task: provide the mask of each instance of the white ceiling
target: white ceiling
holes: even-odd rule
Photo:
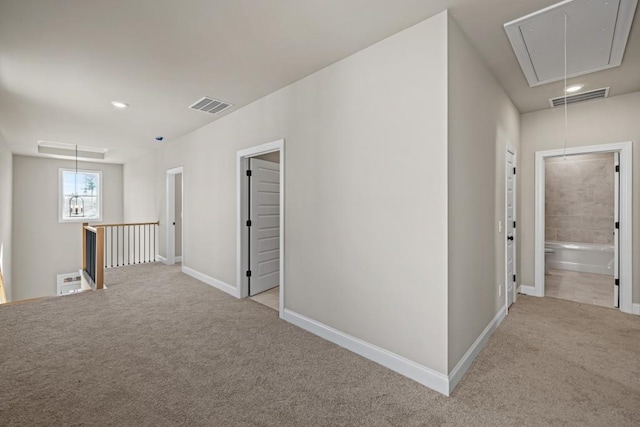
[[[38,139],[110,149],[104,161],[121,162],[140,156],[157,147],[156,136],[164,136],[166,143],[397,32],[448,8],[522,113],[548,107],[548,98],[562,95],[562,81],[530,88],[520,68],[503,29],[503,24],[555,3],[551,0],[128,0],[91,1],[86,0],[0,0],[0,129],[14,153],[36,155]],[[585,90],[611,85],[611,96],[640,90],[640,26],[636,16],[622,66],[570,80],[585,84]],[[232,103],[234,107],[217,116],[188,109],[189,105],[206,95]],[[119,99],[132,105],[128,110],[116,110],[108,103]]]

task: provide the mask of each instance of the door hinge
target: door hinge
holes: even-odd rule
[[[620,167],[621,166],[617,165],[615,167],[615,172],[620,172]]]
[[[513,170],[513,174],[516,175],[516,167],[514,167]]]
[[[516,221],[513,221],[513,228],[516,228]]]
[[[514,273],[513,278],[513,282],[516,282],[516,276]]]
[[[247,170],[246,172],[246,176],[250,177],[252,176],[252,172],[251,170]]]
[[[252,225],[252,224],[251,220],[247,220],[246,222],[246,226],[249,227],[253,226]]]
[[[619,222],[615,222],[615,229],[619,229]]]
[[[246,276],[249,277],[251,277],[252,273],[251,270],[247,270],[246,272]]]
[[[619,286],[619,279],[616,278],[614,281],[615,286]]]

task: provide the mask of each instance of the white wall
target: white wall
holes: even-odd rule
[[[285,200],[285,254],[286,308],[438,371],[447,374],[447,127],[447,49],[446,45],[447,13],[443,13],[380,42],[161,148],[156,178],[163,188],[157,190],[160,208],[165,206],[166,169],[184,165],[184,265],[236,287],[236,151],[284,137],[286,165]]]
[[[147,156],[131,161],[123,166],[123,180],[124,184],[123,195],[124,222],[129,223],[158,221],[159,216],[159,209],[157,195],[157,182],[155,176],[157,165],[157,155],[156,151],[150,151]]]
[[[519,148],[519,113],[457,24],[449,19],[449,72],[448,91],[449,95],[448,200],[449,269],[448,330],[449,349],[448,366],[450,372],[505,303],[504,294],[504,232],[498,232],[497,221],[501,220],[504,224],[504,200],[505,152],[507,144]],[[503,291],[500,295],[498,285]]]
[[[568,109],[568,147],[595,145],[619,142],[633,141],[633,184],[634,188],[633,201],[633,242],[634,260],[638,260],[640,253],[640,198],[637,193],[640,188],[640,148],[638,144],[640,140],[640,92],[572,105]],[[550,109],[521,115],[521,144],[522,149],[520,181],[521,189],[521,227],[520,232],[521,244],[522,284],[534,286],[534,170],[535,152],[562,148],[564,143],[564,114],[562,109]],[[633,262],[633,302],[640,303],[640,262]]]
[[[0,133],[0,270],[2,273],[4,281],[7,301],[12,301],[12,216],[12,195],[13,167],[12,154],[7,146],[1,131]]]
[[[82,265],[81,223],[59,223],[58,182],[58,168],[75,168],[74,160],[59,160],[15,155],[13,159],[13,232],[14,240],[12,265],[13,299],[16,300],[56,295],[56,274],[78,271]],[[123,184],[122,173],[122,165],[79,162],[78,167],[82,169],[102,171],[103,205],[103,223],[121,223],[123,218],[122,193]]]

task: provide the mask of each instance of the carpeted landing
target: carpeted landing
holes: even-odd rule
[[[179,268],[153,264],[108,270],[108,290],[0,307],[0,425],[118,425],[299,426],[582,425],[607,426],[640,425],[640,318],[608,309],[549,298],[520,297],[454,393],[449,399],[389,370],[280,320],[275,311],[252,301],[236,299],[180,273]]]

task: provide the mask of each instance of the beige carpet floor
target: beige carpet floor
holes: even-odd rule
[[[108,271],[108,290],[0,307],[0,425],[293,426],[398,426],[547,425],[640,426],[640,318],[613,310],[550,298],[520,297],[451,397],[444,397],[402,376],[280,320],[274,310],[249,300],[238,300],[182,274],[179,268],[145,264]]]

